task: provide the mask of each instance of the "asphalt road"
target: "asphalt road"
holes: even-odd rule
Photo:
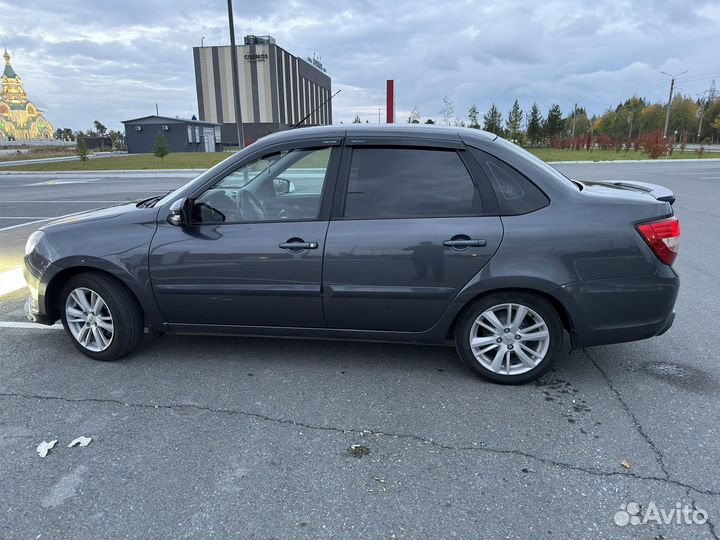
[[[562,171],[577,178],[651,181],[674,189],[683,230],[681,252],[676,267],[683,278],[675,325],[666,335],[642,342],[575,351],[536,384],[506,388],[481,381],[463,368],[450,348],[322,341],[173,336],[146,340],[140,352],[114,365],[94,362],[78,354],[59,329],[11,327],[22,320],[23,291],[0,297],[0,538],[55,537],[273,537],[304,538],[593,537],[718,538],[720,530],[720,453],[718,449],[720,389],[717,319],[719,309],[717,240],[720,236],[720,162],[559,165]],[[47,184],[49,178],[0,176],[0,247],[8,264],[17,262],[23,239],[36,225],[16,226],[33,220],[99,206],[164,191],[186,180],[174,178],[115,178]],[[615,525],[614,514],[631,501],[669,511],[686,504],[709,512],[710,525]],[[60,441],[45,459],[34,451],[42,440]],[[86,448],[66,448],[80,434],[94,438]],[[352,456],[353,444],[369,448],[368,455]]]

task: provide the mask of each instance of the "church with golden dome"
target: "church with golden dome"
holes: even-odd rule
[[[9,140],[31,140],[54,139],[54,128],[41,111],[28,99],[20,76],[16,74],[10,63],[10,56],[6,49],[4,53],[5,67],[1,78],[2,84],[2,92],[0,96],[0,141]]]

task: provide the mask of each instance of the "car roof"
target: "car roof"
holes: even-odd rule
[[[351,124],[349,125],[337,125],[295,128],[282,131],[265,136],[260,139],[263,143],[278,143],[306,138],[345,137],[359,136],[368,137],[376,136],[383,137],[413,138],[431,140],[439,140],[478,139],[488,142],[497,139],[497,135],[482,130],[456,126],[443,126],[423,124]]]

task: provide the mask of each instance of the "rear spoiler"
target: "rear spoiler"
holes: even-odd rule
[[[607,181],[601,183],[611,184],[621,188],[647,193],[654,197],[656,200],[667,202],[672,205],[675,201],[675,194],[669,189],[659,185],[644,182],[624,181]]]

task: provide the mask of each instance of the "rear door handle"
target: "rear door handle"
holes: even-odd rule
[[[483,239],[459,239],[457,240],[447,240],[443,242],[443,246],[454,248],[482,247],[487,245],[487,241]]]
[[[290,241],[279,244],[280,248],[289,250],[294,251],[298,251],[306,249],[318,249],[318,242],[293,241]]]

